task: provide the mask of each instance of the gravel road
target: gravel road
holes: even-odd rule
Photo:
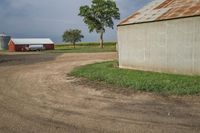
[[[64,54],[37,53],[19,54],[5,54],[0,54],[0,133],[200,133],[200,97],[196,96],[186,96],[182,97],[172,96],[163,96],[147,93],[132,93],[128,95],[112,91],[112,87],[98,84],[93,84],[85,82],[79,83],[80,80],[66,75],[75,67],[86,64],[91,63],[108,60],[112,60],[116,58],[116,53]]]

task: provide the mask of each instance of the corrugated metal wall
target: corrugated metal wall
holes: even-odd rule
[[[10,36],[0,36],[0,49],[3,50],[7,50],[8,48],[8,44],[11,38]]]
[[[167,72],[181,74],[196,74],[200,75],[200,17],[193,17],[189,18],[185,18],[150,23],[136,24],[135,25],[119,26],[118,30],[119,64],[121,68],[128,68],[142,70],[150,71]]]
[[[43,45],[45,49],[46,50],[54,50],[54,44],[45,44]]]
[[[0,35],[0,50],[2,50],[2,46],[1,48],[2,44],[2,39]]]

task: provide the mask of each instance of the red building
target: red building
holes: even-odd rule
[[[12,52],[22,52],[29,51],[34,48],[36,49],[47,50],[54,50],[54,43],[51,39],[45,38],[32,38],[28,39],[11,39],[9,43],[9,51]]]

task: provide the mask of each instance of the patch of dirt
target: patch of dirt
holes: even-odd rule
[[[110,53],[60,54],[40,54],[42,53],[28,54],[25,53],[21,54],[8,54],[0,55],[0,60],[4,60],[0,64],[0,133],[74,133],[122,133],[148,133],[199,133],[200,129],[200,98],[197,96],[186,96],[182,97],[176,96],[164,96],[148,93],[140,93],[126,90],[119,88],[114,88],[111,86],[100,83],[84,80],[82,80],[67,76],[67,75],[73,68],[90,63],[116,59],[116,53]]]

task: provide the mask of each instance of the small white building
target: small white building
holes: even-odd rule
[[[165,72],[180,74],[200,75],[200,0],[154,0],[153,2],[143,8],[127,18],[121,22],[118,26],[118,41],[119,63],[120,68],[125,68],[148,71]]]

